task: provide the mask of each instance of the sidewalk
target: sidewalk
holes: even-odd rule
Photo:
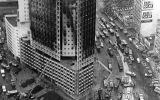
[[[160,74],[157,70],[157,65],[156,64],[151,57],[149,57],[150,63],[151,69],[152,67],[153,72],[158,80],[160,81]]]

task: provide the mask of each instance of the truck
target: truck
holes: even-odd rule
[[[116,56],[118,64],[119,70],[121,73],[123,70],[123,65],[122,61],[121,56],[117,55],[119,56]]]

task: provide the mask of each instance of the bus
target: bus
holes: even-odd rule
[[[119,70],[121,73],[123,70],[123,65],[122,61],[121,56],[116,56],[118,64]]]

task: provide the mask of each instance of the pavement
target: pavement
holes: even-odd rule
[[[124,89],[125,93],[123,94],[122,99],[122,100],[126,100],[124,99],[127,98],[128,95],[129,97],[128,96],[129,100],[134,100],[133,89],[133,87],[128,87]],[[124,76],[129,76],[127,77],[131,78],[131,76],[126,75],[126,72],[130,71],[129,67],[127,63],[128,62],[124,62],[124,56],[120,50],[118,50],[119,53],[122,58],[123,66],[124,72]],[[130,88],[130,93],[128,93],[130,94],[126,93],[128,88],[129,90]]]
[[[141,65],[143,64],[138,64],[136,61],[132,64],[134,65],[129,66],[133,72],[134,71],[136,74],[136,78],[134,79],[136,83],[136,85],[135,92],[136,90],[139,94],[140,92],[145,94],[145,99],[148,100],[159,100],[159,96],[154,93],[152,88],[152,91],[151,88],[149,85],[151,79],[149,78],[147,78],[144,76],[145,66]],[[133,50],[133,54],[134,58],[138,58],[136,57],[140,56],[140,60],[141,58],[143,61],[141,52],[137,49],[136,50],[135,44],[134,46],[135,41],[133,42],[129,42],[128,38],[121,32],[120,31],[120,36],[121,38],[126,40],[128,44],[129,47]],[[148,62],[147,65],[149,66]]]
[[[104,43],[104,47],[100,49],[102,50],[101,51],[100,53],[96,52],[97,62],[95,65],[95,85],[93,89],[93,91],[96,91],[100,89],[103,89],[104,92],[105,90],[103,83],[104,78],[107,82],[108,81],[115,79],[118,76],[120,76],[124,73],[119,72],[118,64],[117,61],[116,57],[117,51],[114,51],[114,56],[112,57],[109,56],[107,50],[110,46],[111,47],[113,46],[109,45],[109,41],[108,41],[109,39],[108,38],[102,39],[103,43]],[[100,13],[102,12],[98,11],[103,9],[100,9],[102,8],[99,6],[103,5],[102,0],[97,0],[98,2],[98,4],[97,4],[100,8],[98,8],[97,13],[97,17],[100,16],[106,16]],[[111,94],[111,98],[114,100],[118,99],[117,98],[117,91],[112,91]],[[108,70],[108,63],[109,59],[112,63],[112,72],[109,68]],[[113,41],[115,41],[115,37],[112,36],[109,38]],[[95,28],[98,28],[99,24],[97,19],[97,25],[96,23],[97,27]],[[107,19],[106,17],[105,19],[109,21],[108,17]],[[121,91],[122,91],[122,89],[118,90]]]

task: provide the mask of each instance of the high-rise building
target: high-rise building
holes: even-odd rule
[[[6,34],[7,40],[7,44],[8,48],[15,57],[20,57],[20,50],[19,35],[17,25],[17,15],[5,15],[4,19],[5,21]]]
[[[114,7],[113,5],[113,7],[115,15],[117,15],[118,18],[124,23],[125,27],[130,28],[131,28],[135,29],[136,33],[138,33],[139,35],[140,31],[141,21],[142,5],[142,0],[113,0]]]
[[[18,12],[18,16],[19,22],[29,22],[29,0],[18,0],[18,8],[19,6]]]
[[[68,94],[74,98],[76,97],[80,97],[88,91],[93,86],[94,68],[93,64],[94,60],[94,44],[95,30],[96,8],[96,0],[30,0],[29,5],[30,23],[31,35],[31,39],[29,43],[25,38],[21,39],[21,61],[27,64],[55,81],[55,84],[60,87]]]
[[[160,56],[160,19],[158,19],[157,22],[156,32],[155,36],[154,47],[154,53],[158,55],[159,58]]]
[[[140,34],[141,25],[141,21],[142,9],[142,0],[134,0],[134,7],[132,15],[133,15],[134,23],[133,27],[135,28],[137,35],[136,33],[137,37],[139,33]]]
[[[29,15],[29,12],[25,12],[28,10],[24,10],[22,5],[25,5],[25,9],[26,8],[28,4],[27,2],[26,4],[27,0],[19,0],[19,2],[17,3],[19,6],[19,8],[18,15],[5,15],[4,19],[5,21],[6,34],[7,38],[7,45],[9,49],[17,59],[17,57],[20,58],[20,38],[26,36],[29,31],[30,31],[29,28],[29,20],[27,16],[24,15]],[[26,13],[21,13],[24,12]],[[26,19],[23,19],[24,18]]]

